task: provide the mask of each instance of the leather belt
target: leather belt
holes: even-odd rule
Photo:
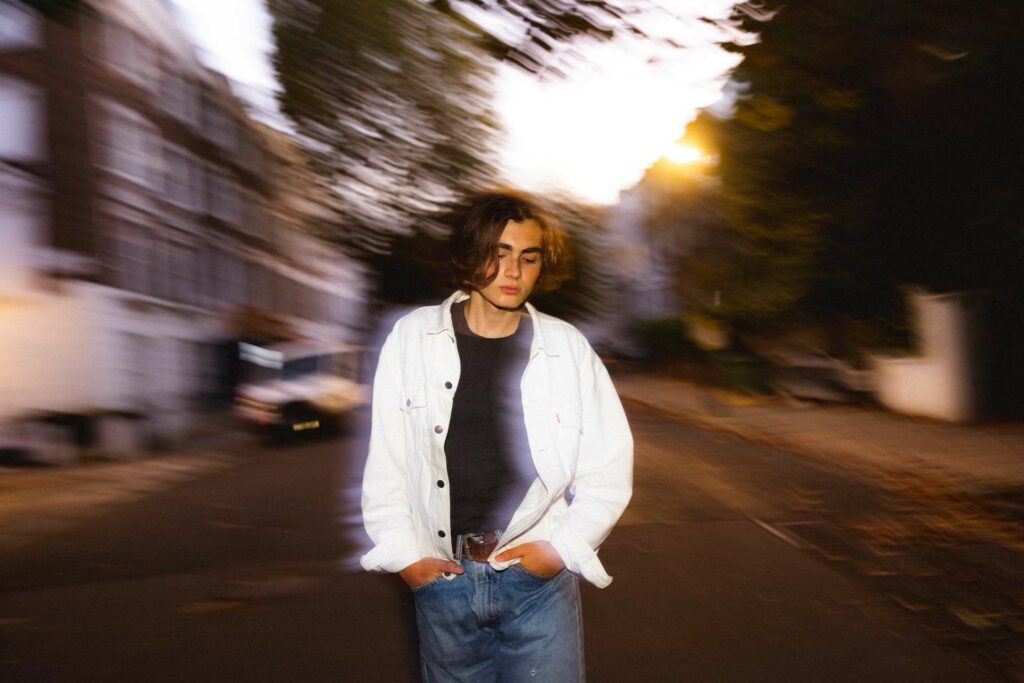
[[[472,533],[464,533],[457,536],[455,549],[456,561],[466,558],[476,562],[486,562],[499,543],[502,534],[501,530]]]

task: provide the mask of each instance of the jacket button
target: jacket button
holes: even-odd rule
[[[411,405],[411,399],[406,399],[405,403],[406,407],[412,406]]]
[[[438,531],[438,536],[442,538],[446,537],[446,535],[445,531],[441,530]]]
[[[446,381],[444,384],[445,388],[447,389],[451,389],[453,385],[452,384],[450,381]]]
[[[436,483],[439,488],[444,488],[445,485],[443,480],[437,480],[437,482]]]
[[[444,431],[443,427],[441,425],[437,425],[434,429],[435,433],[440,434]]]

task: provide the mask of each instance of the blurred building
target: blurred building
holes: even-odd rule
[[[640,183],[620,193],[618,203],[610,209],[608,217],[608,232],[616,246],[618,272],[621,279],[620,295],[630,302],[619,309],[633,320],[655,319],[678,315],[680,303],[677,291],[676,275],[678,270],[680,231],[675,229],[651,230],[654,196],[654,192],[649,184]]]
[[[0,421],[36,412],[95,416],[101,434],[104,415],[134,418],[145,437],[166,442],[182,435],[215,395],[224,391],[226,352],[239,337],[304,337],[328,342],[345,340],[362,314],[363,276],[355,265],[309,230],[317,222],[316,201],[292,176],[302,152],[282,135],[252,122],[224,77],[202,66],[170,6],[163,0],[95,0],[49,4],[46,15],[17,0],[0,1],[0,320]]]
[[[617,203],[607,210],[598,248],[609,256],[604,261],[612,272],[605,274],[611,283],[604,298],[607,302],[605,328],[609,339],[603,345],[629,355],[640,351],[632,345],[630,332],[644,322],[679,318],[696,298],[707,295],[693,286],[684,287],[682,264],[710,239],[713,215],[706,197],[713,191],[714,179],[708,174],[678,168],[662,158],[650,168],[636,185],[621,192]]]

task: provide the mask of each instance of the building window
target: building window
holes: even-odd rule
[[[187,209],[196,210],[202,208],[203,202],[203,168],[199,161],[181,148],[173,145],[166,145],[165,150],[166,170],[164,183],[167,199],[177,205]]]
[[[161,81],[161,104],[168,113],[180,120],[194,125],[199,123],[200,108],[199,91],[197,84],[192,79],[170,67],[164,71]]]
[[[244,192],[244,202],[242,206],[242,231],[264,240],[270,241],[269,219],[267,209],[258,195],[250,192]]]
[[[43,159],[46,155],[45,148],[44,125],[45,95],[41,88],[24,81],[0,77],[0,154],[0,158],[8,160],[30,161]]]
[[[171,242],[168,248],[168,252],[170,264],[170,298],[180,303],[191,304],[196,303],[197,291],[197,273],[198,269],[197,250],[192,246]]]
[[[273,308],[274,304],[273,297],[273,291],[274,273],[264,265],[253,262],[248,262],[248,300],[251,306],[263,308]]]
[[[113,22],[106,22],[103,30],[104,52],[107,65],[142,87],[151,89],[156,85],[158,70],[158,54],[154,48],[140,36],[121,24]]]
[[[113,172],[138,184],[159,192],[163,187],[162,141],[156,128],[146,122],[142,116],[134,111],[118,105],[108,104],[106,108],[106,123],[105,132],[106,152],[104,156],[106,167]]]
[[[154,237],[151,242],[149,270],[149,292],[152,296],[167,299],[171,297],[171,282],[170,243],[164,238]]]
[[[113,233],[113,266],[115,281],[120,288],[144,294],[150,293],[150,285],[149,278],[151,241],[142,227],[126,221],[115,221]]]
[[[0,5],[0,51],[37,47],[41,47],[43,43],[43,23],[40,15],[17,0],[4,0]]]
[[[216,293],[222,301],[238,304],[244,304],[246,295],[244,266],[242,260],[235,254],[222,249],[216,249],[215,283]]]
[[[49,201],[42,182],[35,177],[0,163],[0,292],[23,289],[29,285],[29,275],[35,262],[43,254],[36,249],[44,242],[48,223]],[[0,319],[4,319],[2,302],[0,304]]]
[[[205,244],[198,248],[197,255],[196,285],[197,293],[197,303],[208,306],[214,304],[218,299],[216,275],[217,260],[217,250]]]
[[[224,172],[211,169],[207,176],[208,184],[208,190],[209,212],[218,218],[226,222],[237,225],[241,218],[241,203],[237,183]]]
[[[202,98],[202,112],[201,116],[203,131],[213,141],[229,149],[235,149],[237,142],[237,131],[234,119],[217,98],[209,91],[204,91]]]

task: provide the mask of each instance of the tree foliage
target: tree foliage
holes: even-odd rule
[[[531,73],[545,72],[560,75],[557,63],[551,57],[577,38],[586,37],[608,40],[620,34],[628,34],[643,38],[649,37],[635,19],[656,10],[666,15],[672,15],[661,3],[649,0],[622,0],[618,1],[590,0],[521,0],[514,2],[503,0],[462,0],[453,4],[450,0],[430,0],[431,6],[460,24],[471,28],[478,36],[478,45],[494,59],[512,64]],[[487,28],[471,19],[474,15],[487,19]],[[671,39],[658,38],[663,41],[678,47]]]
[[[727,265],[713,285],[723,290],[722,312],[733,319],[764,322],[790,313],[812,318],[843,316],[862,318],[897,315],[902,286],[913,284],[940,291],[978,288],[1019,293],[1024,282],[1024,206],[1021,202],[1024,125],[1014,97],[1024,90],[1024,53],[1019,48],[1019,30],[1024,24],[1024,5],[1017,0],[968,3],[957,0],[826,0],[785,3],[768,1],[738,5],[732,20],[739,30],[760,35],[758,41],[729,47],[745,57],[732,76],[742,89],[731,118],[701,118],[719,147],[724,220],[732,239]]]
[[[281,86],[280,108],[311,146],[326,190],[335,200],[340,236],[361,254],[381,253],[394,233],[408,234],[415,224],[439,227],[436,220],[458,196],[494,182],[493,153],[500,135],[490,103],[490,78],[496,61],[504,61],[531,72],[559,73],[552,53],[576,37],[609,38],[620,32],[643,34],[630,20],[646,3],[638,2],[530,0],[516,3],[467,0],[452,3],[447,0],[268,0],[276,49],[274,65]]]
[[[345,230],[340,236],[360,253],[380,252],[394,233],[408,233],[414,224],[442,210],[452,198],[483,183],[492,173],[490,149],[496,129],[487,96],[488,70],[472,43],[474,36],[417,0],[310,0],[302,2],[271,0],[269,6],[274,18],[275,67],[282,86],[281,109],[311,146],[318,174]]]
[[[334,224],[325,231],[370,265],[378,277],[377,295],[391,302],[413,302],[440,285],[437,267],[443,263],[443,240],[460,201],[475,190],[496,185],[493,155],[501,136],[490,102],[491,79],[497,62],[508,63],[528,72],[559,76],[559,66],[575,54],[569,47],[574,38],[607,39],[621,33],[643,36],[633,18],[657,4],[645,0],[565,2],[557,0],[528,0],[514,3],[488,0],[268,0],[276,49],[273,63],[281,86],[280,107],[310,148],[324,196],[330,198]],[[583,286],[578,279],[550,299],[555,308],[566,302],[585,303]],[[578,222],[581,213],[570,211],[570,222]],[[581,253],[580,269],[590,260]]]

